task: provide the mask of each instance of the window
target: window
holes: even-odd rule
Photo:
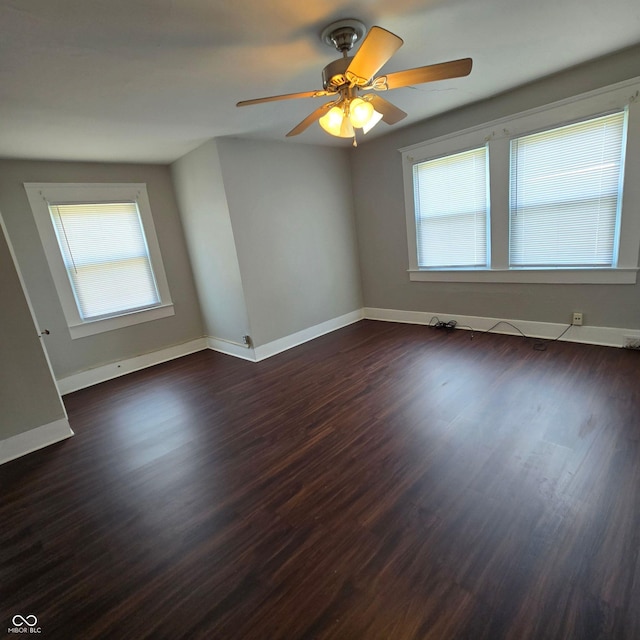
[[[26,188],[56,287],[71,334],[75,338],[172,315],[173,311],[151,216],[145,184],[118,185],[26,184]]]
[[[402,149],[410,281],[633,284],[637,281],[640,228],[640,161],[640,101],[636,99],[640,86],[637,79],[544,107]]]
[[[625,113],[618,113],[511,140],[510,263],[512,267],[574,267],[615,266],[617,261],[616,240],[621,200]]]
[[[472,150],[414,165],[415,211],[416,216],[418,264],[420,268],[470,268],[487,266],[487,160],[486,147]]]

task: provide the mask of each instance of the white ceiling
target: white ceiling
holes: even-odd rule
[[[571,66],[640,42],[640,1],[631,0],[341,0],[79,0],[0,0],[0,157],[44,159],[150,162],[171,162],[211,137],[234,135],[283,140],[286,132],[322,103],[322,99],[293,100],[236,109],[238,100],[321,88],[321,69],[340,54],[319,41],[319,34],[327,24],[340,18],[358,18],[370,26],[377,24],[401,36],[406,43],[383,69],[388,72],[470,56],[475,64],[469,77],[396,90],[385,97],[410,114],[396,128],[489,96]],[[290,142],[349,145],[314,126]],[[382,135],[391,129],[382,122],[368,136]]]

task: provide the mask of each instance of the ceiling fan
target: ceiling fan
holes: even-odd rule
[[[377,25],[371,28],[354,56],[347,56],[353,45],[365,35],[367,29],[361,21],[349,19],[333,23],[324,29],[321,35],[322,40],[342,53],[342,57],[328,64],[322,71],[323,89],[241,101],[237,103],[238,107],[289,99],[329,96],[333,99],[319,107],[285,135],[289,137],[302,133],[312,124],[317,121],[326,132],[337,137],[352,138],[356,147],[356,128],[366,134],[381,120],[392,126],[407,116],[405,112],[375,93],[362,93],[371,90],[378,92],[434,81],[466,76],[471,72],[472,58],[465,58],[377,76],[375,75],[403,44],[403,39]]]

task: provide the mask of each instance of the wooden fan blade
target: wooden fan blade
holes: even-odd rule
[[[378,26],[374,26],[368,33],[345,72],[347,79],[351,82],[359,86],[365,85],[393,55],[403,45],[403,40],[394,34]]]
[[[323,116],[328,110],[334,106],[334,103],[330,102],[321,106],[308,116],[294,128],[286,134],[286,137],[291,137],[299,134],[303,132],[312,124]]]
[[[403,111],[385,99],[378,95],[371,95],[366,98],[371,103],[376,111],[382,114],[382,120],[387,124],[392,125],[398,122],[408,115]]]
[[[389,90],[407,86],[440,80],[466,76],[471,72],[472,66],[472,58],[465,58],[448,62],[425,66],[393,73],[387,74],[384,84]],[[380,80],[385,79],[382,76]]]
[[[241,101],[236,104],[237,107],[252,105],[275,101],[292,99],[303,98],[320,97],[330,95],[330,92],[323,90],[318,90],[316,91],[312,91],[279,95],[255,99]]]

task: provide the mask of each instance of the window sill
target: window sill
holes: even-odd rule
[[[624,269],[601,268],[603,269],[533,269],[491,270],[487,269],[469,270],[408,270],[410,281],[435,282],[481,282],[504,283],[567,284],[636,284],[638,268]]]
[[[78,324],[68,326],[72,340],[137,324],[175,315],[173,304],[170,303],[148,309],[102,319],[92,321],[88,321]]]

